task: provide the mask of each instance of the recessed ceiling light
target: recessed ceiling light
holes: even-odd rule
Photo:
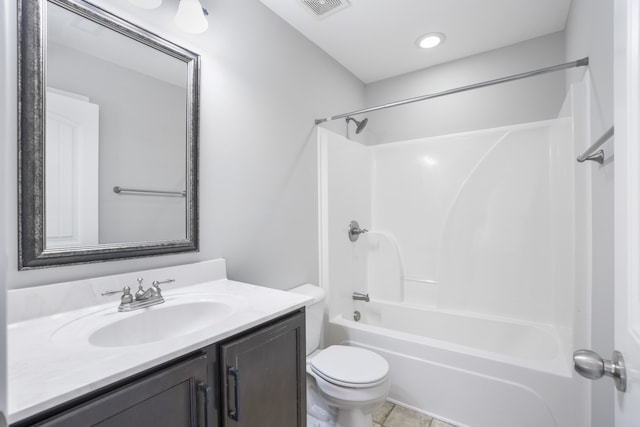
[[[440,33],[429,33],[419,37],[416,41],[416,45],[422,48],[431,48],[435,47],[439,45],[443,42],[445,38],[444,34]]]

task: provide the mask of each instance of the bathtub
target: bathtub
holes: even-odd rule
[[[425,307],[415,307],[405,304],[371,300],[371,303],[357,302],[354,308],[361,313],[360,321],[353,321],[353,312],[337,315],[328,321],[326,337],[328,344],[344,344],[367,348],[385,357],[389,363],[392,387],[388,400],[460,426],[480,427],[580,427],[588,424],[586,389],[572,373],[571,357],[560,344],[563,340],[560,332],[549,327],[463,313],[447,312]]]

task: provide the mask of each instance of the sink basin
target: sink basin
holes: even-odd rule
[[[223,303],[203,301],[163,307],[157,305],[155,310],[140,310],[132,316],[108,324],[94,331],[88,338],[90,344],[100,347],[117,347],[144,344],[178,336],[186,335],[204,329],[229,316],[233,313],[232,307]]]
[[[51,336],[52,341],[62,344],[83,341],[94,347],[121,347],[148,344],[163,340],[181,337],[202,331],[214,327],[218,323],[236,312],[241,302],[231,296],[223,295],[207,296],[177,296],[167,299],[165,303],[125,313],[117,312],[115,306],[74,320],[57,329]]]

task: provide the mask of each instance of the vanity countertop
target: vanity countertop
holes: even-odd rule
[[[55,313],[11,323],[8,327],[8,368],[9,422],[13,423],[127,377],[229,337],[304,306],[308,298],[297,294],[230,280],[223,278],[163,291],[165,299],[177,301],[182,295],[198,295],[217,294],[242,302],[234,313],[206,328],[186,335],[143,344],[121,347],[94,347],[88,341],[58,342],[52,338],[60,328],[84,316],[90,316],[100,311],[113,310],[113,316],[130,314],[117,312],[117,298],[108,303]],[[140,332],[124,330],[123,334]]]

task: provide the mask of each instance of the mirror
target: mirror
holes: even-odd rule
[[[19,0],[19,269],[26,269],[193,251],[198,250],[197,172],[199,92],[199,56],[81,0]]]

